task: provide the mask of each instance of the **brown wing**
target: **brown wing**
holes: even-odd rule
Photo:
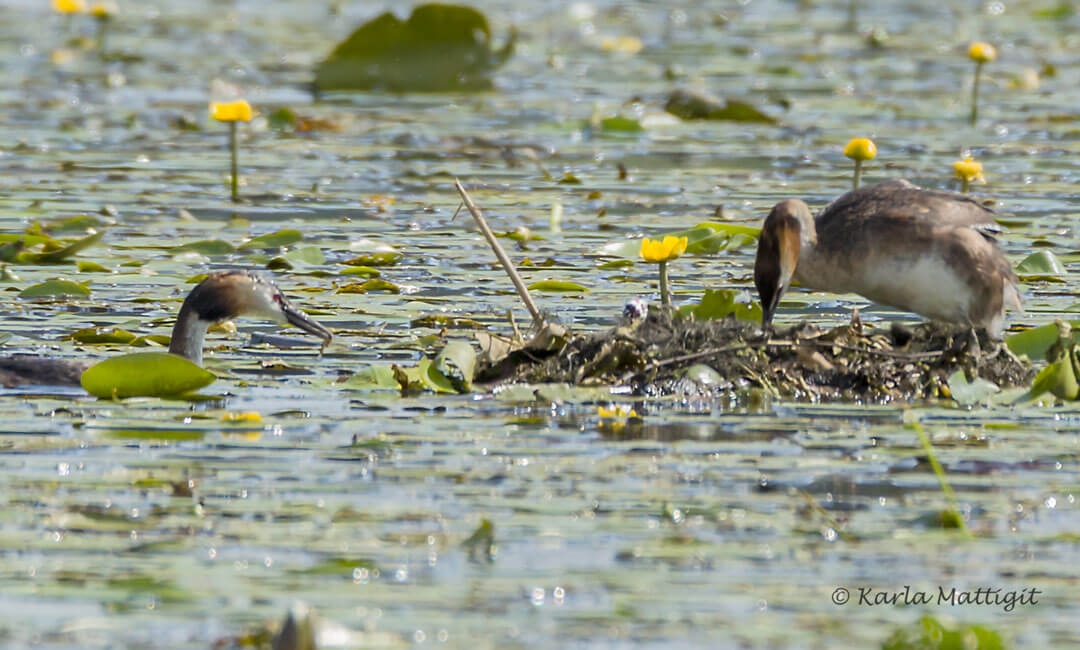
[[[934,229],[944,226],[970,226],[989,238],[995,224],[995,212],[967,196],[950,192],[922,189],[905,180],[893,180],[869,186],[846,193],[829,204],[814,220],[820,244],[828,253],[841,253],[845,250],[865,250],[876,242],[887,241],[895,236],[906,240],[927,238]]]

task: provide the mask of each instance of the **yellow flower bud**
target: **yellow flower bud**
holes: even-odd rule
[[[657,263],[673,260],[682,255],[686,250],[688,243],[687,237],[666,236],[663,240],[651,240],[645,237],[642,241],[640,251],[640,255],[644,260]]]
[[[261,422],[262,420],[261,415],[256,412],[226,412],[221,417],[222,421],[231,422]]]
[[[210,108],[212,118],[218,121],[225,122],[233,122],[240,121],[247,122],[251,120],[253,116],[253,111],[249,103],[245,100],[239,100],[231,102],[212,102]]]
[[[976,41],[971,44],[968,51],[969,58],[978,63],[987,63],[996,60],[996,49],[988,43]]]
[[[873,141],[867,138],[854,138],[844,147],[843,154],[849,158],[858,161],[866,161],[872,159],[876,156],[876,146]]]
[[[97,2],[91,6],[90,12],[93,17],[100,19],[107,19],[116,14],[117,8],[115,4],[111,2]]]
[[[52,7],[55,12],[63,14],[73,14],[85,11],[85,5],[83,0],[52,0]]]
[[[956,161],[953,165],[956,177],[969,183],[975,181],[985,183],[985,179],[982,173],[982,165],[969,156],[960,161]]]

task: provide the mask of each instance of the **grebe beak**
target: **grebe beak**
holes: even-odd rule
[[[332,333],[326,328],[311,318],[304,312],[296,307],[289,301],[282,296],[278,302],[286,321],[300,329],[323,340],[324,344],[329,344],[333,337]]]

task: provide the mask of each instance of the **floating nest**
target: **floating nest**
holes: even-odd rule
[[[961,370],[970,383],[978,376],[1002,388],[1029,385],[1035,373],[1029,363],[1014,356],[1005,345],[979,334],[977,345],[970,333],[941,325],[923,324],[911,327],[895,324],[887,329],[866,327],[855,316],[850,324],[823,331],[806,322],[765,335],[756,325],[731,318],[703,321],[675,317],[669,312],[652,308],[647,317],[597,334],[581,335],[560,331],[540,333],[530,344],[494,359],[481,360],[475,381],[489,383],[569,383],[577,385],[629,385],[637,395],[715,395],[750,393],[756,388],[774,397],[806,401],[891,402],[951,397],[949,377]]]

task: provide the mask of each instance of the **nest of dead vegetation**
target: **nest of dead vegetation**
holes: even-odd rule
[[[668,312],[654,308],[646,318],[596,334],[555,336],[543,333],[533,344],[493,359],[481,360],[476,381],[522,383],[562,382],[580,385],[628,385],[640,395],[751,393],[755,387],[775,397],[809,401],[905,401],[949,397],[948,378],[960,369],[969,382],[980,376],[1001,388],[1028,385],[1035,374],[1030,364],[1013,356],[1002,343],[991,341],[980,333],[977,347],[968,333],[929,324],[910,327],[895,325],[887,329],[871,328],[856,321],[823,332],[806,322],[765,336],[757,326],[731,318],[703,321],[674,317]]]

